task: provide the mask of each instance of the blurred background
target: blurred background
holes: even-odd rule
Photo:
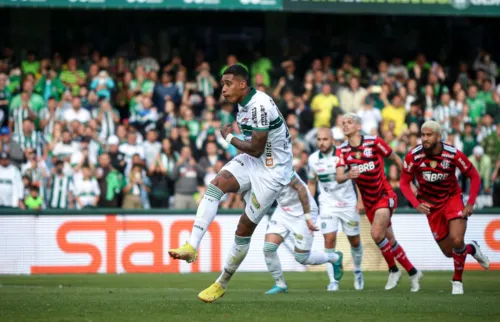
[[[316,128],[323,126],[331,127],[337,144],[344,140],[339,121],[344,112],[356,112],[363,118],[363,132],[381,136],[401,157],[419,142],[419,127],[425,120],[434,119],[445,129],[444,140],[464,151],[478,169],[482,182],[477,208],[500,206],[500,101],[499,68],[500,52],[498,27],[499,5],[479,0],[429,1],[353,1],[235,0],[192,1],[134,0],[32,0],[26,1],[4,0],[0,12],[0,150],[22,173],[25,203],[2,205],[34,209],[59,208],[158,208],[195,209],[206,186],[224,164],[239,152],[219,135],[221,124],[234,123],[234,135],[240,134],[235,119],[237,108],[224,102],[220,95],[220,75],[226,66],[237,63],[246,66],[251,74],[252,86],[273,96],[285,118],[292,134],[295,171],[306,181],[307,156],[315,150]],[[399,174],[396,167],[386,161],[386,176],[399,195],[399,207],[411,207],[399,191]],[[223,198],[222,208],[244,208],[239,195],[229,194]],[[462,187],[467,195],[467,182],[460,177]]]

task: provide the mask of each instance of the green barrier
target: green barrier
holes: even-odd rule
[[[109,214],[132,215],[195,215],[197,210],[187,209],[150,209],[146,210],[142,209],[101,208],[92,208],[79,210],[71,209],[51,209],[38,211],[34,210],[23,210],[16,208],[0,208],[0,216],[30,215],[39,216],[50,216],[73,215],[105,215]],[[486,208],[474,211],[473,215],[483,215],[500,214],[500,208]],[[218,215],[237,215],[243,213],[243,209],[218,209]],[[396,210],[396,215],[401,214],[409,215],[419,213],[414,209],[400,208]],[[273,209],[269,212],[272,213]]]
[[[50,8],[90,8],[101,9],[181,9],[210,10],[239,10],[243,11],[252,10],[282,10],[283,7],[282,0],[0,0],[0,7],[4,6],[11,7],[27,7]]]
[[[352,13],[375,14],[427,15],[450,15],[473,16],[500,16],[500,0],[311,0],[284,0],[284,11],[290,11],[311,12],[334,13]]]

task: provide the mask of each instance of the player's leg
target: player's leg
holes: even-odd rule
[[[386,237],[390,242],[392,246],[392,251],[394,255],[396,260],[405,268],[409,275],[411,287],[411,292],[418,292],[420,289],[420,282],[424,275],[421,271],[416,269],[408,258],[403,248],[396,239],[393,231],[392,226],[389,226],[386,231]]]
[[[324,208],[322,208],[320,218],[320,228],[324,238],[324,251],[326,255],[329,259],[331,263],[338,261],[339,264],[327,264],[326,267],[328,276],[330,282],[327,288],[328,291],[336,291],[339,289],[338,280],[342,277],[343,273],[342,260],[336,259],[341,253],[335,251],[337,233],[339,224],[339,220],[338,217],[328,214]],[[338,265],[338,271],[336,268]]]
[[[263,248],[265,260],[268,270],[271,274],[276,284],[271,289],[266,292],[266,294],[275,294],[287,292],[287,285],[284,278],[281,264],[277,252],[278,248],[288,234],[289,231],[284,224],[283,211],[278,207],[275,211],[268,225],[265,238],[264,249]]]
[[[372,238],[379,248],[384,258],[388,265],[389,269],[389,276],[388,281],[385,287],[386,291],[392,289],[396,287],[401,277],[401,273],[396,265],[396,261],[394,255],[392,251],[392,246],[390,241],[386,236],[387,227],[390,225],[390,221],[391,213],[390,208],[380,208],[375,210],[371,222],[372,222],[371,233]],[[367,216],[371,217],[369,211],[367,211]]]
[[[251,164],[245,160],[241,162],[235,162],[234,159],[225,165],[209,185],[198,207],[189,242],[179,248],[169,250],[169,255],[175,259],[182,259],[188,262],[194,262],[197,257],[197,249],[209,226],[216,216],[220,200],[226,192],[237,192],[241,190],[249,189],[249,172],[243,171],[241,164]],[[236,157],[237,158],[245,159],[247,157],[243,154]]]
[[[360,217],[358,213],[354,211],[345,211],[341,220],[342,226],[343,231],[346,235],[351,247],[351,254],[353,259],[354,281],[354,288],[357,290],[362,290],[364,287],[364,279],[361,266],[362,265],[363,251],[363,246],[361,242],[360,235]]]

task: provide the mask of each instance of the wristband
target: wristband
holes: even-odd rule
[[[225,140],[230,144],[231,144],[231,140],[232,140],[234,136],[230,133],[226,136]]]
[[[306,219],[307,220],[311,220],[312,219],[310,213],[305,213],[304,215]]]

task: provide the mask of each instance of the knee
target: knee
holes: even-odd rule
[[[279,245],[271,242],[265,242],[264,244],[263,251],[265,254],[268,253],[273,253],[277,252]]]
[[[452,248],[457,249],[461,249],[464,245],[464,236],[460,236],[461,235],[457,236],[450,236],[450,240],[452,245]]]
[[[355,236],[349,237],[349,240],[351,247],[356,248],[358,248],[359,247],[361,243],[359,235],[357,236]]]
[[[307,261],[309,257],[310,253],[311,252],[303,253],[295,252],[295,259],[298,263],[302,264],[306,264]]]
[[[372,229],[371,234],[372,238],[374,241],[374,242],[378,244],[379,243],[383,241],[385,237],[385,233],[383,230],[377,229]]]
[[[237,227],[235,234],[237,236],[246,237],[250,237],[252,234],[252,230],[248,226],[243,223],[240,222]]]
[[[442,253],[448,258],[452,258],[452,251],[448,250],[442,250]]]

